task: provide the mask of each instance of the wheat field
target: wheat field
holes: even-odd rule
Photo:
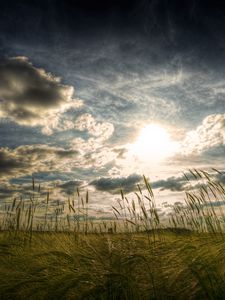
[[[187,190],[185,194],[185,205],[178,204],[174,206],[167,220],[162,220],[158,213],[157,206],[151,186],[147,179],[143,177],[143,186],[138,186],[135,200],[127,198],[121,190],[121,200],[118,205],[111,207],[115,217],[109,221],[102,221],[94,222],[89,216],[88,205],[91,200],[87,191],[83,195],[77,190],[76,201],[68,200],[67,207],[58,206],[54,220],[48,218],[48,213],[50,198],[48,192],[45,196],[44,200],[35,193],[28,202],[18,198],[6,205],[1,220],[0,245],[0,299],[34,299],[38,300],[61,299],[128,299],[225,299],[225,244],[223,203],[225,195],[225,191],[222,184],[213,180],[207,172],[199,170],[189,172],[198,182],[197,188]],[[36,219],[36,215],[40,202],[43,212],[43,200],[45,215],[42,219]],[[33,190],[38,192],[39,188],[33,179]],[[186,176],[188,182],[190,177]]]

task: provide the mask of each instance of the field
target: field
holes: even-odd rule
[[[71,233],[34,233],[31,244],[27,233],[1,233],[0,238],[0,299],[117,299],[225,299],[225,236],[205,234],[200,235],[185,231],[172,232],[166,230],[157,233],[155,237],[150,233],[128,234],[105,234],[75,235]]]
[[[109,223],[103,222],[96,225],[88,217],[88,194],[77,202],[68,201],[68,214],[62,221],[58,214],[49,227],[45,223],[50,221],[47,217],[43,219],[41,224],[35,224],[35,212],[42,201],[36,195],[26,203],[19,199],[7,206],[1,225],[0,240],[0,300],[23,299],[49,300],[62,299],[119,299],[124,300],[143,299],[225,299],[225,248],[224,217],[222,207],[225,193],[222,185],[218,182],[213,181],[206,172],[196,171],[191,174],[198,182],[198,189],[186,192],[185,206],[176,205],[173,209],[167,224],[161,221],[150,185],[144,177],[145,188],[138,187],[140,192],[136,194],[137,201],[130,201],[121,191],[121,198],[120,207],[112,207],[116,218]],[[50,201],[47,194],[46,207]],[[35,192],[35,182],[33,188]],[[78,193],[78,198],[82,196]]]

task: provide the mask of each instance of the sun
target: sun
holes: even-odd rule
[[[130,145],[130,152],[139,160],[145,162],[158,162],[172,155],[177,151],[179,147],[178,143],[171,140],[169,135],[166,129],[165,129],[159,125],[155,124],[149,124],[141,130],[139,135],[135,143]]]

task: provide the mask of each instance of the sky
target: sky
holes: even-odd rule
[[[0,1],[0,204],[22,194],[27,198],[31,190],[32,178],[46,190],[50,190],[51,201],[65,201],[78,189],[90,191],[93,215],[107,218],[110,214],[111,207],[120,196],[121,187],[127,195],[137,190],[137,184],[143,184],[143,173],[150,181],[161,209],[184,198],[184,191],[187,186],[183,173],[192,168],[203,169],[214,174],[212,167],[224,172],[225,141],[225,4],[221,1],[182,0],[90,1],[55,0],[12,1]],[[225,183],[225,177],[221,176],[220,180]]]

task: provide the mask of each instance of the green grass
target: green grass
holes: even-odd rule
[[[0,242],[0,300],[27,299],[35,300],[80,299],[118,300],[181,299],[225,299],[225,242],[223,205],[225,196],[225,190],[221,183],[213,181],[207,172],[194,170],[189,173],[198,185],[186,191],[185,205],[176,204],[167,219],[163,221],[158,212],[156,202],[150,185],[144,176],[144,186],[138,186],[138,191],[135,195],[135,199],[128,199],[121,190],[121,199],[116,206],[112,207],[115,217],[112,221],[93,222],[88,216],[89,212],[88,205],[90,201],[87,191],[83,196],[77,191],[76,199],[68,199],[68,207],[56,206],[54,219],[48,218],[50,198],[48,192],[44,200],[35,190],[35,183],[33,179],[33,195],[29,200],[15,199],[6,205],[1,221]],[[36,216],[39,206],[45,214],[41,221]]]
[[[212,236],[207,233],[201,235],[191,232],[172,232],[165,230],[157,233],[155,239],[151,233],[130,234],[126,233],[116,234],[103,234],[77,235],[70,233],[34,233],[31,244],[28,235],[23,232],[0,233],[0,299],[53,299],[159,299],[225,299],[225,239],[220,236]]]

